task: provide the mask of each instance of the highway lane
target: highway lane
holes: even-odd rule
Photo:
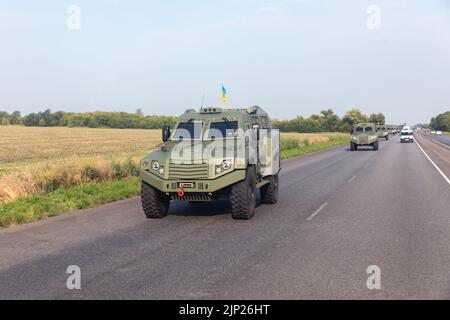
[[[450,220],[449,216],[450,200],[449,186],[415,144],[400,144],[397,137],[387,142],[381,141],[379,152],[368,151],[352,152],[343,147],[283,162],[279,203],[273,206],[260,204],[252,221],[235,221],[230,218],[227,200],[205,205],[173,204],[169,218],[161,220],[144,220],[138,197],[93,209],[72,213],[40,222],[0,231],[0,298],[15,299],[32,298],[59,299],[113,298],[120,299],[292,299],[319,298],[378,299],[387,298],[450,299]],[[66,287],[67,265],[80,265],[82,277],[82,290],[69,291]],[[381,268],[381,290],[368,290],[366,268],[374,264]]]
[[[437,141],[450,147],[450,137],[448,136],[443,135],[439,136],[440,135],[422,134],[425,136],[433,140]]]

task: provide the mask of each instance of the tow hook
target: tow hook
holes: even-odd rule
[[[181,198],[183,198],[185,195],[184,187],[182,186],[180,186],[178,192],[178,196]]]

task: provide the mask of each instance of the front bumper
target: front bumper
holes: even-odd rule
[[[244,180],[246,176],[246,170],[236,170],[215,179],[207,180],[166,180],[159,177],[148,171],[141,171],[141,180],[161,191],[167,193],[175,193],[179,191],[181,185],[183,184],[184,191],[187,193],[210,193],[215,192],[240,181]]]

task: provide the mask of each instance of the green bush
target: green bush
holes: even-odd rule
[[[294,149],[299,147],[299,141],[296,139],[283,138],[281,139],[280,148],[282,150],[287,150]]]

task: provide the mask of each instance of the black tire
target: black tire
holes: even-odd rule
[[[256,178],[254,170],[252,167],[247,169],[246,179],[233,185],[231,189],[230,197],[232,213],[232,219],[248,220],[252,218],[255,213],[256,201]]]
[[[170,198],[161,192],[144,182],[142,182],[141,187],[141,200],[144,212],[147,218],[155,219],[162,218],[167,216],[170,203]]]
[[[390,140],[389,139],[389,136],[386,136],[386,141]]]
[[[352,151],[356,151],[357,149],[357,145],[353,142],[351,142],[350,145],[350,150]]]
[[[373,149],[374,151],[378,151],[379,147],[379,145],[378,141],[377,141],[373,143]]]
[[[265,204],[275,204],[278,202],[279,186],[279,175],[277,174],[269,177],[270,182],[262,187],[260,188],[262,201]]]

